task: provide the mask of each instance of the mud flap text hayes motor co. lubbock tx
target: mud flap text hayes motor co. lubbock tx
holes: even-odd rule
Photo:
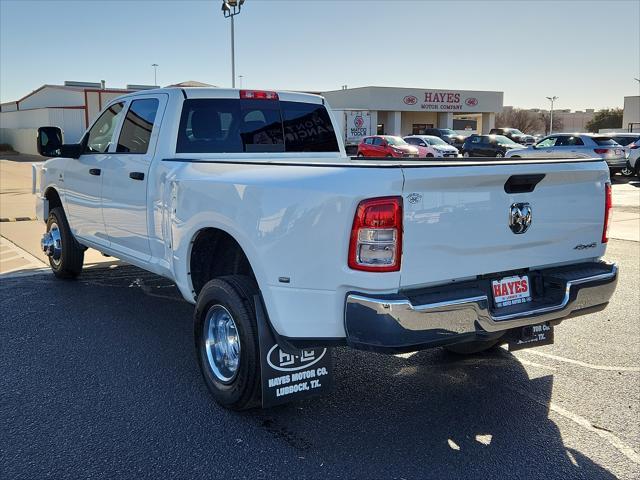
[[[442,346],[458,353],[477,353],[504,341],[516,349],[552,341],[552,328],[564,319],[605,308],[617,282],[617,267],[603,262],[611,201],[608,168],[602,159],[582,159],[429,161],[348,157],[330,109],[322,97],[303,93],[201,88],[165,88],[128,94],[109,102],[78,144],[64,144],[61,129],[50,126],[39,129],[38,150],[50,159],[33,167],[38,216],[43,222],[42,247],[57,278],[73,279],[81,274],[85,249],[89,247],[174,281],[186,301],[194,303],[194,342],[204,381],[219,405],[235,410],[271,405],[326,391],[332,386],[331,347],[339,345],[390,353]],[[581,328],[578,321],[566,328]]]

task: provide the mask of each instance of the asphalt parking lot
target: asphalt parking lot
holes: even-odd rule
[[[25,265],[0,277],[0,479],[62,478],[358,478],[640,478],[640,242],[618,239],[610,241],[607,259],[620,265],[619,287],[606,311],[570,320],[556,328],[554,345],[512,353],[503,349],[465,359],[437,349],[395,357],[341,349],[334,350],[336,383],[332,394],[267,410],[232,413],[218,407],[209,395],[199,373],[193,345],[192,307],[181,299],[172,283],[132,267],[112,262],[92,265],[77,281],[60,281],[38,267]],[[613,193],[619,222],[636,222],[638,183],[617,180]],[[39,258],[26,232],[39,228],[29,222],[2,224],[2,237],[15,250]]]

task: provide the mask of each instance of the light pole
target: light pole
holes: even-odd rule
[[[159,65],[155,63],[151,65],[154,69],[154,86],[158,86],[157,81],[157,68]]]
[[[558,97],[557,96],[554,96],[550,97],[546,97],[551,103],[550,118],[549,135],[552,134],[553,126],[553,111],[554,101],[558,99]]]
[[[231,55],[232,77],[232,88],[235,88],[235,56],[234,33],[234,16],[240,13],[242,4],[244,3],[244,0],[223,0],[222,6],[222,10],[225,18],[231,18]]]

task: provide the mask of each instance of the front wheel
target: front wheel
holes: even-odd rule
[[[61,207],[56,207],[51,210],[47,221],[46,232],[41,241],[41,246],[43,250],[48,257],[49,263],[53,272],[56,277],[66,279],[72,279],[77,277],[81,273],[84,259],[84,249],[74,238],[67,221],[64,211]]]
[[[194,318],[195,343],[199,365],[206,384],[215,399],[221,406],[234,410],[242,410],[259,406],[261,402],[261,378],[258,333],[254,297],[259,291],[257,286],[251,278],[239,275],[231,275],[212,280],[205,284],[198,297]]]

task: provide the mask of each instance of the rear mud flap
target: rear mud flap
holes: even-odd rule
[[[261,365],[262,407],[267,408],[316,395],[328,394],[332,389],[333,383],[333,362],[331,349],[322,347],[301,349],[296,351],[287,345],[284,349],[280,348],[268,320],[260,296],[254,297],[259,338],[260,359]]]

